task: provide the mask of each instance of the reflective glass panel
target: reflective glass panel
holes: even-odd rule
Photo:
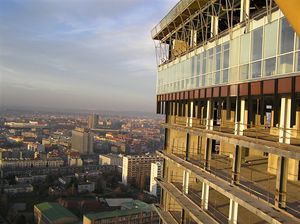
[[[265,60],[264,71],[264,75],[266,76],[270,76],[275,75],[276,65],[276,58],[274,58],[276,57]]]
[[[263,28],[261,27],[252,31],[252,46],[251,57],[252,61],[258,60],[262,58],[262,48],[263,32]]]
[[[293,71],[293,53],[289,53],[291,54],[287,54],[279,57],[278,68],[278,72],[279,74],[283,74],[288,73]]]
[[[287,18],[282,18],[280,21],[280,54],[286,53],[292,51],[293,51],[294,47],[294,32],[293,30],[286,19]]]

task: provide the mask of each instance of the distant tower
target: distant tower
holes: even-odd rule
[[[97,128],[98,124],[99,116],[96,114],[90,114],[88,117],[88,128],[93,129]]]
[[[93,135],[88,129],[82,128],[76,128],[76,129],[72,131],[72,149],[76,150],[77,151],[81,153],[79,154],[88,155],[93,154]]]

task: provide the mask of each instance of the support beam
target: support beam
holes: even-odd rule
[[[275,206],[281,208],[285,208],[286,206],[286,192],[287,188],[288,170],[288,158],[287,158],[280,156],[278,157],[277,166],[276,186],[275,199]],[[291,124],[291,99],[289,98],[282,98],[281,101],[280,123],[279,138],[279,142],[281,143],[290,144],[291,132],[290,128]]]
[[[219,17],[217,16],[211,16],[211,37],[213,37],[217,35],[218,34],[219,22]]]
[[[250,0],[241,0],[241,4],[240,17],[240,22],[242,22],[249,18],[250,12]]]
[[[185,169],[183,172],[183,192],[184,194],[188,194],[189,184],[189,174],[190,176],[189,171],[188,173]]]
[[[237,223],[238,219],[238,203],[231,199],[230,200],[229,214],[228,223],[231,224],[237,224],[238,222]]]
[[[202,185],[202,189],[201,202],[201,206],[203,210],[208,210],[209,193],[209,185],[203,182]]]

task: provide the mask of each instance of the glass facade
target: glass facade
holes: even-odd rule
[[[169,64],[161,66],[158,73],[157,90],[157,94],[167,93],[225,84],[264,78],[279,75],[288,74],[300,71],[300,43],[299,39],[285,18],[283,17],[254,29],[247,33],[231,39],[208,49],[202,49],[202,52],[196,54],[188,59],[184,56]]]

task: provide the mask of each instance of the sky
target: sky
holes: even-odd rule
[[[156,63],[154,42],[151,38],[151,30],[179,0],[0,0],[0,107],[19,107],[34,108],[41,107],[45,108],[89,110],[136,111],[155,112],[155,105]]]

